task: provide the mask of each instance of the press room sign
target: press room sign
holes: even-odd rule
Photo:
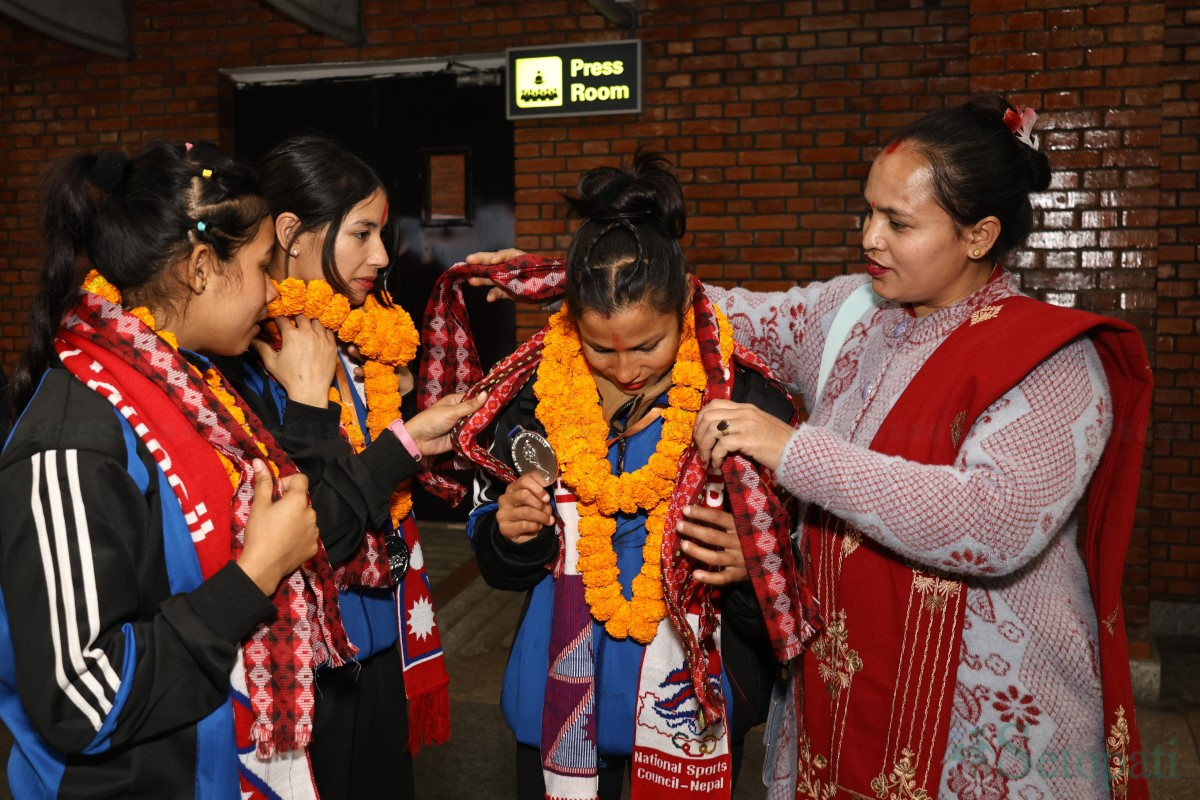
[[[579,116],[641,112],[641,44],[639,40],[622,41],[550,47],[512,48],[507,51],[508,101],[508,118]]]

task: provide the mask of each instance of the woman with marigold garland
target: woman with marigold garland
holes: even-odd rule
[[[311,482],[311,494],[323,540],[337,571],[340,606],[349,638],[359,648],[355,663],[317,673],[318,698],[311,751],[316,782],[323,798],[413,797],[412,755],[421,744],[444,742],[449,735],[448,683],[411,505],[410,479],[420,470],[419,458],[447,451],[451,424],[479,407],[481,398],[462,403],[457,395],[407,421],[400,420],[401,382],[419,339],[409,314],[392,303],[379,274],[389,263],[382,236],[387,219],[387,196],[377,174],[361,159],[325,138],[306,134],[284,141],[266,156],[260,167],[265,195],[275,217],[277,248],[270,272],[279,281],[280,297],[269,308],[280,333],[277,341],[256,340],[252,352],[226,370]]]
[[[253,173],[209,144],[156,143],[130,161],[122,153],[79,154],[60,163],[48,181],[43,224],[48,251],[42,270],[42,289],[30,312],[30,341],[12,381],[14,407],[21,415],[0,461],[0,494],[5,512],[0,539],[0,713],[15,740],[7,772],[13,796],[24,798],[145,797],[317,797],[304,749],[312,732],[312,677],[319,663],[341,664],[353,653],[338,619],[335,588],[306,495],[307,481],[201,352],[234,356],[246,349],[276,292],[266,274],[273,250],[273,223]],[[78,262],[96,267],[81,283]]]
[[[529,592],[507,667],[501,705],[518,743],[516,759],[520,798],[618,796],[627,769],[637,797],[730,797],[745,732],[763,719],[777,662],[771,648],[795,655],[804,635],[794,606],[788,622],[766,630],[757,599],[771,594],[767,584],[784,573],[796,585],[787,534],[789,518],[763,474],[729,462],[734,504],[758,510],[763,551],[743,554],[731,516],[720,509],[722,475],[709,475],[690,444],[695,417],[704,397],[731,397],[766,409],[787,425],[795,411],[786,393],[751,356],[735,348],[730,327],[689,272],[679,242],[686,226],[682,192],[670,163],[657,154],[639,152],[630,169],[599,168],[583,175],[570,211],[582,221],[572,240],[566,266],[566,304],[541,332],[482,380],[490,395],[484,409],[468,421],[456,445],[481,467],[468,528],[483,576],[493,587]],[[537,471],[515,476],[513,442],[522,449],[522,431],[543,434],[556,452],[562,478],[552,490]],[[535,292],[538,276],[509,276]],[[446,280],[462,280],[457,266]]]
[[[1018,280],[1003,266],[1033,228],[1031,194],[1050,185],[1049,165],[1033,131],[1036,114],[989,94],[919,118],[891,136],[873,162],[864,188],[862,242],[867,272],[774,293],[715,289],[742,341],[769,362],[813,410],[807,422],[795,430],[748,404],[716,400],[701,411],[695,427],[696,446],[715,463],[736,453],[773,468],[781,486],[807,504],[799,537],[824,618],[825,630],[805,654],[795,750],[780,748],[780,792],[795,789],[796,797],[863,796],[941,797],[1145,798],[1147,771],[1134,719],[1121,592],[1152,386],[1140,333],[1125,322],[1043,304],[1020,294]],[[1086,527],[1077,530],[1075,509],[1087,491]]]

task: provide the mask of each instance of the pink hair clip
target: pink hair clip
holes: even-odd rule
[[[185,142],[185,152],[190,152],[193,148],[193,143],[189,142]]]
[[[1039,138],[1034,136],[1032,132],[1037,119],[1037,114],[1030,108],[1019,109],[1017,110],[1010,108],[1005,111],[1003,121],[1012,133],[1023,143],[1037,151],[1039,144]]]

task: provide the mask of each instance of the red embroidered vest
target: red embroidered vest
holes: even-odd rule
[[[966,588],[950,576],[916,568],[834,517],[817,511],[806,522],[807,558],[827,629],[805,655],[797,796],[870,797],[937,795],[945,758],[962,636]],[[1146,784],[1135,765],[1131,775],[1129,755],[1142,752],[1135,724],[1120,588],[1135,506],[1151,396],[1151,375],[1139,332],[1122,322],[1013,296],[979,310],[940,346],[897,401],[872,442],[871,450],[926,464],[953,464],[962,440],[980,414],[1056,351],[1077,337],[1089,335],[1103,362],[1113,402],[1114,427],[1088,491],[1085,557],[1092,598],[1099,619],[1100,661],[1109,775],[1115,797],[1147,798]]]

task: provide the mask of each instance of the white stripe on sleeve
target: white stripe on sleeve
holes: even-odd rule
[[[111,666],[103,649],[91,646],[100,632],[99,600],[96,585],[95,567],[86,512],[80,488],[77,450],[72,449],[65,451],[68,480],[72,502],[72,511],[77,528],[77,539],[79,547],[79,559],[88,620],[87,645],[82,654],[94,661],[114,695],[120,689],[120,679]]]
[[[67,632],[68,648],[78,650],[78,638],[74,614],[74,588],[72,584],[68,550],[63,531],[65,524],[56,466],[57,450],[32,455],[31,509],[34,519],[47,593],[55,677],[59,688],[87,719],[97,732],[103,723],[101,710],[83,696],[77,687],[67,678],[63,648],[63,630]],[[83,670],[85,682],[92,694],[103,697],[99,684]],[[49,499],[49,514],[54,527],[53,539],[47,523],[47,509],[42,499],[43,484]],[[77,664],[72,658],[72,665],[78,673],[83,659]]]

